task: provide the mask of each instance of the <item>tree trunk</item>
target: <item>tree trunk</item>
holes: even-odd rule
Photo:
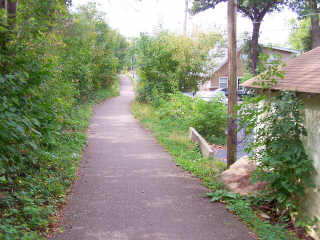
[[[0,9],[5,9],[5,0],[0,0]]]
[[[8,24],[11,29],[14,28],[16,16],[17,10],[17,0],[5,0],[6,2],[6,7],[8,15]]]
[[[254,75],[256,75],[256,70],[258,62],[259,52],[259,44],[258,46],[259,33],[261,24],[259,20],[255,20],[253,23],[253,29],[251,45],[251,66],[251,73]]]
[[[313,11],[314,15],[311,16],[311,25],[312,43],[312,49],[313,49],[320,46],[320,31],[319,20],[319,16],[317,13],[317,1],[315,0],[309,0],[309,4]]]
[[[236,126],[237,113],[235,109],[235,105],[237,104],[237,80],[236,51],[236,0],[229,0],[228,5],[228,66],[229,70],[228,85],[228,116],[229,114],[228,121],[227,148],[227,165],[228,169],[236,160],[237,154],[237,124]]]

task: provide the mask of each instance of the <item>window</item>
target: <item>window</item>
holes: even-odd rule
[[[220,77],[219,80],[219,88],[227,88],[228,86],[228,77]],[[240,86],[241,80],[242,77],[237,77],[237,88],[238,90],[242,90],[244,88]]]
[[[219,80],[219,88],[227,88],[228,86],[228,77],[220,77]]]

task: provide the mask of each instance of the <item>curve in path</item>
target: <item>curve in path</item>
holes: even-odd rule
[[[245,240],[252,239],[247,228],[225,209],[223,205],[217,203],[213,204],[201,196],[208,191],[201,184],[199,180],[190,176],[175,165],[171,157],[157,142],[154,137],[135,120],[130,111],[130,104],[134,97],[133,89],[128,78],[121,76],[121,92],[120,96],[106,101],[96,107],[94,113],[88,133],[88,144],[81,162],[79,171],[80,177],[74,184],[69,198],[69,202],[64,211],[63,223],[64,231],[51,239],[56,240]]]

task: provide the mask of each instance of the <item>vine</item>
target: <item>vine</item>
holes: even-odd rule
[[[260,95],[247,99],[239,108],[240,121],[242,126],[246,128],[247,136],[254,136],[254,140],[251,139],[246,150],[249,154],[251,159],[257,163],[257,170],[253,173],[252,178],[253,182],[260,181],[267,183],[265,189],[260,192],[258,198],[255,200],[258,205],[268,205],[269,211],[268,213],[279,220],[279,223],[284,223],[296,229],[299,227],[310,227],[316,222],[302,213],[302,202],[307,188],[315,188],[313,177],[316,172],[312,160],[308,157],[300,137],[308,135],[304,125],[304,107],[303,102],[294,92],[282,91],[276,94],[272,94],[271,89],[285,74],[279,70],[278,65],[271,65],[267,67],[267,71],[257,77],[256,85],[260,86]]]

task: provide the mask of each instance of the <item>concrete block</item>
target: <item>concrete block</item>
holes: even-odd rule
[[[203,156],[203,157],[207,158],[212,157],[213,159],[214,155],[214,152],[206,141],[194,128],[190,127],[189,130],[189,138],[190,138],[192,142],[197,143],[200,145],[201,152]]]

